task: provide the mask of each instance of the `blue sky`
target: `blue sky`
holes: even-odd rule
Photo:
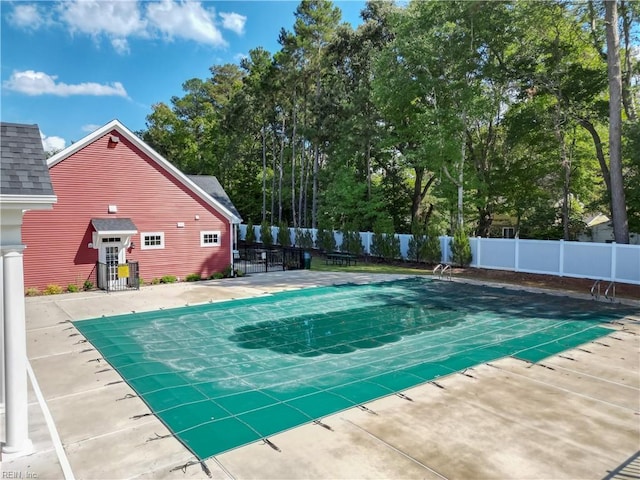
[[[169,101],[173,95],[182,96],[181,84],[192,77],[208,78],[211,65],[238,62],[250,49],[261,46],[273,53],[279,49],[277,38],[281,28],[292,29],[297,1],[210,1],[162,0],[152,1],[120,0],[10,1],[0,0],[1,34],[1,121],[39,125],[46,150],[60,149],[116,118],[132,130],[142,129],[154,103]],[[342,11],[343,19],[355,26],[360,23],[359,14],[365,4],[364,0],[334,1]]]

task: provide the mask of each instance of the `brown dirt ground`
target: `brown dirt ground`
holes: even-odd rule
[[[589,294],[594,281],[593,279],[585,279],[515,272],[474,268],[455,268],[453,271],[453,276],[473,279],[477,280],[520,285],[524,286],[568,291]],[[640,300],[640,285],[636,285],[621,283],[616,283],[616,297],[636,300]],[[608,281],[601,281],[601,295],[604,296],[604,292],[608,285]]]

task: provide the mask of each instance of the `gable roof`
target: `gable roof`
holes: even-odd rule
[[[49,169],[103,136],[108,134],[114,130],[118,131],[120,135],[125,138],[148,156],[151,160],[155,162],[194,194],[218,211],[232,223],[238,224],[242,221],[235,208],[232,209],[210,194],[198,185],[126,127],[119,120],[112,120],[112,121],[61,151],[49,158],[47,164]]]
[[[38,125],[30,125],[0,122],[0,195],[49,196],[55,196],[52,186]]]
[[[91,223],[97,233],[130,233],[137,233],[137,228],[130,218],[91,218]]]
[[[203,190],[230,210],[233,214],[239,218],[242,218],[216,177],[208,175],[186,175],[191,180]]]

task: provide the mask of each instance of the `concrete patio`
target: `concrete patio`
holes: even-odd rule
[[[481,478],[595,478],[629,478],[629,468],[637,478],[640,441],[640,302],[633,302],[637,312],[612,325],[612,333],[605,338],[555,356],[534,365],[508,357],[404,391],[411,401],[394,395],[366,404],[372,413],[355,408],[322,419],[330,429],[312,423],[269,437],[279,451],[260,441],[217,456],[201,465],[163,426],[121,378],[80,335],[70,321],[96,317],[255,296],[288,289],[347,282],[366,283],[404,276],[312,272],[304,270],[214,281],[143,287],[140,291],[114,293],[92,292],[26,298],[28,356],[38,385],[30,388],[30,430],[36,453],[2,462],[2,478],[60,479],[71,473],[77,479],[263,478],[273,479],[434,478],[458,479]]]

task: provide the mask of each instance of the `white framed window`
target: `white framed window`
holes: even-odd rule
[[[201,231],[201,247],[220,246],[221,244],[221,235],[220,231]]]
[[[515,238],[515,229],[512,227],[503,227],[502,230],[502,237],[505,238],[511,239]]]
[[[154,249],[164,249],[165,245],[164,236],[164,232],[144,232],[140,234],[141,241],[140,246],[141,250]]]

